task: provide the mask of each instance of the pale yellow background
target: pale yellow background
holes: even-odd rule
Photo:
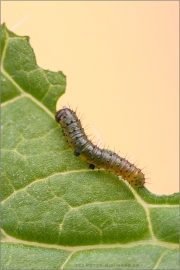
[[[30,36],[30,41],[36,55],[38,66],[55,71],[60,70],[67,76],[67,91],[60,101],[62,105],[70,104],[75,109],[78,105],[78,111],[85,116],[84,125],[89,124],[90,128],[87,129],[87,133],[99,133],[103,147],[105,143],[112,150],[120,151],[120,156],[132,157],[132,162],[137,160],[140,168],[148,166],[143,170],[149,172],[146,187],[151,191],[158,194],[168,194],[179,191],[179,177],[178,170],[179,166],[178,145],[178,101],[179,57],[178,53],[179,45],[178,33],[179,3],[170,1],[118,2],[103,1],[43,2],[14,1],[12,2],[1,2],[1,19],[10,29],[26,16],[30,15],[25,21],[13,30],[17,34]]]

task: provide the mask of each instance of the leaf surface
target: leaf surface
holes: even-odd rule
[[[2,92],[2,239],[2,269],[123,269],[179,269],[178,251],[179,231],[179,214],[178,210],[179,194],[174,194],[167,196],[158,196],[149,192],[146,188],[132,188],[128,183],[114,175],[102,170],[90,170],[82,160],[74,156],[62,135],[61,129],[54,119],[56,101],[65,91],[66,79],[62,72],[55,72],[44,70],[37,65],[34,53],[29,43],[29,38],[18,36],[7,29],[5,25],[1,25],[1,40],[2,74],[1,78]]]

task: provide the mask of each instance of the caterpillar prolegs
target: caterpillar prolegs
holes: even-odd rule
[[[89,164],[89,168],[94,169],[95,167],[99,168],[103,168],[107,171],[112,172],[117,175],[122,177],[123,179],[128,181],[132,186],[143,187],[145,183],[145,177],[141,170],[124,158],[122,158],[115,153],[105,149],[101,149],[95,145],[90,141],[85,133],[80,121],[74,111],[68,108],[64,107],[64,108],[56,112],[55,118],[57,122],[61,125],[63,133],[66,137],[68,143],[70,147],[74,150],[74,154],[81,157],[83,159]]]

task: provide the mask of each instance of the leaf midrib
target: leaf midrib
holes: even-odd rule
[[[107,248],[105,249],[120,248],[130,248],[135,247],[141,245],[155,245],[167,248],[169,250],[175,250],[179,248],[179,245],[177,244],[165,242],[157,240],[156,241],[152,240],[147,240],[139,241],[123,244],[117,243],[119,244],[104,244],[81,246],[67,246],[52,244],[47,244],[36,242],[33,241],[33,242],[23,240],[10,236],[2,229],[3,234],[6,236],[6,239],[2,240],[2,242],[10,243],[14,243],[28,245],[37,247],[50,248],[54,248],[60,250],[65,250],[74,252],[86,250],[97,249],[102,249]]]

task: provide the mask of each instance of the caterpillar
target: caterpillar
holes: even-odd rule
[[[126,159],[121,157],[115,153],[109,150],[101,149],[90,141],[85,133],[80,121],[77,116],[75,112],[69,108],[63,107],[64,108],[56,112],[55,119],[61,126],[63,134],[66,138],[69,145],[74,151],[74,156],[79,156],[89,164],[89,169],[94,169],[95,167],[100,168],[104,168],[107,172],[112,172],[118,176],[121,176],[123,179],[128,181],[132,186],[139,187],[143,187],[145,183],[145,176],[140,169],[139,169],[133,164],[132,164]]]

